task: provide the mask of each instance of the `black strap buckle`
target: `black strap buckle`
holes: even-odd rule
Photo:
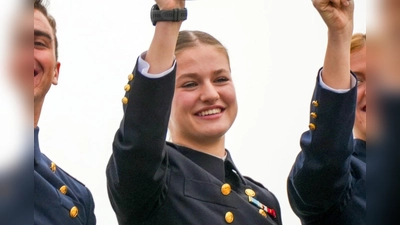
[[[159,21],[167,21],[178,22],[186,20],[188,15],[187,10],[186,8],[182,9],[177,8],[170,10],[160,10],[158,6],[156,5],[155,4],[152,8],[151,13],[151,17],[153,25],[157,25],[155,24]]]

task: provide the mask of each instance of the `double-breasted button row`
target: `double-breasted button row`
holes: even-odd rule
[[[229,185],[231,184],[226,183],[222,185],[221,189],[221,193],[226,196],[230,194],[232,190],[231,186]],[[252,189],[248,188],[249,189],[245,189],[245,194],[250,197],[255,197],[256,193]]]
[[[68,187],[65,185],[64,185],[60,187],[59,190],[61,193],[65,195],[66,193],[67,195]],[[51,162],[50,167],[50,168],[52,172],[56,172],[57,168],[56,164],[53,162]]]
[[[124,90],[127,92],[129,92],[131,90],[131,86],[132,85],[128,84],[124,86]],[[128,104],[129,100],[127,97],[123,97],[122,99],[122,103],[125,105]],[[128,80],[130,81],[134,80],[135,76],[134,74],[129,74],[128,76]]]
[[[224,196],[228,196],[231,193],[232,189],[230,185],[231,184],[226,183],[221,186],[221,192]],[[230,224],[231,223],[233,222],[234,218],[234,216],[232,212],[227,212],[225,215],[225,219],[226,223]]]
[[[221,186],[221,192],[224,196],[228,196],[232,191],[230,184],[226,183]],[[226,223],[230,224],[231,223],[234,221],[234,214],[230,211],[225,214],[225,219]],[[253,189],[247,188],[244,192],[247,196],[252,197],[254,197],[256,194]],[[264,211],[263,211],[264,213],[266,212]]]
[[[72,218],[76,218],[78,216],[79,212],[78,208],[75,206],[73,206],[70,210],[70,217]],[[68,187],[65,185],[64,185],[59,188],[60,193],[63,193],[61,194],[66,195],[68,191]],[[55,173],[57,169],[56,163],[52,162],[50,164],[50,170]]]

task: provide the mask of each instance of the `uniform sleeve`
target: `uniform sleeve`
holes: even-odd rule
[[[174,62],[173,70],[165,76],[155,79],[153,79],[143,76],[136,66],[129,78],[129,83],[125,86],[126,94],[123,100],[124,115],[119,128],[116,133],[113,143],[113,153],[108,163],[106,173],[109,198],[117,217],[119,224],[135,224],[145,219],[161,204],[167,190],[166,185],[168,174],[168,156],[165,150],[166,142],[165,143],[172,100],[174,92],[176,67]]]
[[[331,87],[324,83],[324,82],[322,78],[322,69],[321,69],[318,76],[319,76],[319,80],[320,86],[324,89],[328,90],[332,92],[339,93],[345,93],[351,90],[351,88],[349,89],[335,89]],[[352,76],[351,77],[351,82],[350,87],[355,87],[356,83],[357,85],[357,81],[356,77]]]
[[[94,200],[92,195],[90,191],[88,190],[90,189],[87,189],[89,198],[89,208],[87,218],[88,218],[87,225],[96,225],[96,217],[94,212],[95,206]]]
[[[288,182],[288,192],[290,203],[295,213],[303,220],[307,220],[315,216],[328,211],[333,206],[344,199],[351,186],[351,156],[353,152],[353,140],[352,131],[354,123],[357,88],[356,86],[344,93],[337,93],[322,87],[320,83],[321,81],[318,76],[316,87],[312,99],[310,110],[310,118],[309,130],[302,134],[300,143],[302,151],[299,154],[289,175]]]
[[[176,61],[175,61],[173,66],[169,69],[159,74],[149,74],[150,64],[144,60],[146,56],[147,52],[144,52],[138,59],[137,67],[139,72],[144,76],[148,78],[155,79],[163,77],[171,73],[173,70],[175,66]]]

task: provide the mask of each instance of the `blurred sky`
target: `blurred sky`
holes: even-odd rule
[[[300,150],[299,142],[300,136],[308,127],[310,102],[318,69],[322,66],[326,44],[327,28],[309,0],[272,1],[268,0],[198,0],[186,2],[190,14],[182,29],[201,30],[212,34],[228,48],[230,54],[234,81],[236,86],[239,104],[239,114],[234,125],[228,133],[226,144],[242,174],[249,176],[262,183],[277,196],[281,204],[284,224],[299,225],[300,223],[288,204],[286,189],[286,179],[297,154]],[[117,223],[107,195],[105,169],[112,150],[112,140],[122,118],[121,98],[125,95],[123,88],[127,81],[127,76],[133,69],[137,56],[147,49],[152,38],[154,29],[150,21],[149,14],[153,1],[145,0],[116,0],[112,1],[98,0],[51,0],[50,11],[57,20],[61,68],[60,73],[59,85],[51,89],[47,96],[39,125],[41,129],[40,142],[42,151],[62,168],[87,185],[93,193],[96,205],[96,213],[99,225],[113,225]],[[366,0],[356,0],[355,25],[355,32],[366,32]]]

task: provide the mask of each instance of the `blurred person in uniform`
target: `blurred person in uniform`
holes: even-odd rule
[[[60,64],[58,61],[58,45],[56,33],[56,23],[53,17],[48,14],[46,7],[42,0],[34,0],[34,77],[33,82],[34,104],[34,224],[50,224],[54,225],[58,224],[79,225],[92,225],[96,224],[96,219],[94,213],[94,203],[91,192],[80,182],[61,169],[41,152],[38,135],[39,131],[38,124],[45,97],[52,84],[57,85],[59,76]]]
[[[368,54],[368,69],[371,65],[375,71],[373,78],[374,82],[369,87],[369,91],[373,91],[375,97],[372,102],[375,105],[372,118],[374,122],[373,130],[378,129],[379,132],[374,131],[374,143],[368,145],[369,150],[368,179],[368,225],[382,224],[389,225],[395,225],[399,224],[398,213],[400,206],[400,180],[399,176],[400,172],[400,71],[400,1],[396,0],[382,0],[378,2],[377,13],[378,17],[376,18],[378,27],[374,34],[376,38],[371,49]],[[375,60],[379,60],[378,64]]]
[[[235,120],[238,108],[235,90],[232,79],[228,53],[225,47],[211,35],[200,31],[179,31],[182,23],[186,18],[185,0],[158,0],[152,10],[153,23],[156,27],[154,37],[149,50],[140,56],[132,74],[128,75],[129,82],[124,88],[126,92],[123,102],[124,116],[113,141],[113,152],[107,167],[107,182],[110,201],[115,212],[120,225],[146,224],[157,225],[170,225],[177,224],[188,225],[261,224],[277,225],[282,224],[279,202],[272,192],[253,179],[242,175],[234,163],[231,155],[225,147],[225,135]],[[166,142],[166,135],[169,128],[172,142]]]
[[[366,107],[366,36],[362,34],[356,34],[352,36],[353,26],[354,0],[312,0],[313,4],[325,22],[328,28],[328,41],[324,65],[318,74],[317,81],[310,107],[310,119],[309,130],[302,135],[300,143],[302,150],[297,157],[288,178],[288,195],[291,206],[303,225],[318,225],[322,224],[339,225],[359,225],[366,224]]]
[[[0,58],[1,62],[0,85],[0,100],[2,107],[0,111],[2,128],[1,136],[0,155],[0,224],[13,225],[29,224],[32,223],[32,218],[33,204],[28,204],[33,202],[33,184],[32,169],[33,153],[32,148],[33,142],[31,126],[32,118],[32,82],[31,78],[32,60],[32,41],[33,37],[32,26],[32,9],[15,1],[13,4],[4,2],[0,3],[1,10],[4,10],[8,12],[1,11],[1,31],[5,30],[1,38],[1,54]]]

